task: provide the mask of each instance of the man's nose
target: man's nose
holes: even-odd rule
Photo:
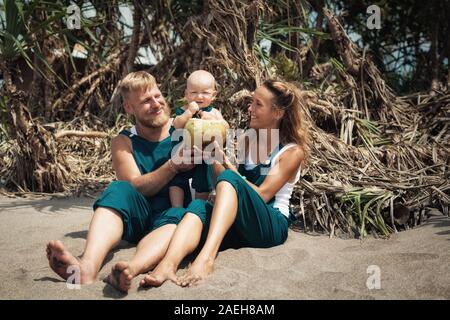
[[[152,97],[150,101],[151,102],[151,106],[158,107],[160,106],[160,104],[159,100],[154,97]]]

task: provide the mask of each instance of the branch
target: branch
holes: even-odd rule
[[[356,51],[352,46],[353,44],[345,32],[342,26],[339,22],[335,15],[328,9],[324,7],[323,11],[328,20],[328,25],[330,29],[333,41],[340,56],[349,73],[353,76],[358,76],[361,63],[359,54]]]
[[[107,64],[95,71],[81,79],[73,85],[68,90],[65,94],[62,94],[60,98],[53,104],[52,109],[53,111],[58,110],[61,106],[69,103],[75,96],[79,88],[86,83],[91,81],[95,77],[105,74],[110,71],[114,70],[115,67],[121,62],[120,55],[124,52],[126,48],[124,47],[114,53],[110,55]]]
[[[59,139],[63,137],[77,137],[96,138],[106,138],[110,135],[104,132],[94,131],[87,131],[67,130],[63,130],[56,133],[55,136],[56,139]]]

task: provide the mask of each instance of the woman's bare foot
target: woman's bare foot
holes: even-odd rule
[[[118,290],[122,292],[127,293],[131,286],[131,282],[134,276],[130,267],[129,263],[121,261],[117,263],[111,268],[111,273],[103,280],[108,283]]]
[[[80,276],[80,284],[86,284],[91,283],[95,280],[95,276],[90,272],[88,267],[84,264],[76,257],[72,255],[69,251],[67,251],[61,241],[57,240],[55,241],[51,240],[47,245],[46,251],[49,262],[51,269],[61,277],[66,280],[72,275],[73,275],[73,271],[68,269],[79,268]]]
[[[150,272],[141,280],[140,285],[142,287],[158,287],[162,285],[165,281],[170,280],[179,285],[178,280],[176,273],[176,267],[162,262],[157,266],[153,272]]]
[[[183,276],[179,277],[178,284],[183,287],[191,287],[200,283],[204,281],[209,274],[213,271],[214,260],[206,259],[198,261],[198,257],[188,269],[186,273]]]

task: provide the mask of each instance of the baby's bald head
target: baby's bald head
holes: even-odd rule
[[[209,106],[216,96],[216,89],[215,80],[212,74],[204,70],[197,70],[191,74],[188,78],[185,92],[185,96],[189,102],[196,101],[200,108]]]
[[[215,90],[215,80],[214,76],[210,73],[204,70],[198,70],[196,71],[195,71],[188,77],[187,82],[187,86],[188,88],[193,85],[195,86],[208,87],[214,90]]]

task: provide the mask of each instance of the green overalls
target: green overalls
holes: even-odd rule
[[[180,174],[169,184],[172,185],[179,186],[179,184],[183,182],[192,178],[192,188],[197,192],[211,192],[213,184],[211,179],[212,175],[211,167],[202,161],[202,163],[195,166],[192,170]],[[200,107],[200,111],[207,112],[212,112],[213,106],[211,105],[207,107],[201,108]],[[177,107],[175,111],[176,116],[183,115],[184,111],[181,107]]]
[[[243,247],[249,247],[266,248],[282,244],[286,241],[288,233],[288,226],[292,220],[288,218],[280,212],[278,208],[273,208],[274,198],[266,204],[256,191],[245,181],[244,177],[250,182],[258,186],[262,184],[270,167],[270,163],[275,155],[273,153],[268,164],[260,164],[248,171],[242,163],[239,167],[238,170],[241,175],[231,170],[225,170],[218,176],[216,185],[220,182],[225,181],[232,185],[236,191],[238,202],[237,215],[235,221],[225,237],[222,244],[222,248],[232,247],[236,248]],[[185,211],[197,215],[202,221],[204,227],[202,233],[202,242],[206,238],[210,222],[212,211],[212,205],[204,200],[196,199],[191,202]],[[261,173],[265,169],[266,174]]]
[[[112,208],[118,212],[121,216],[124,224],[123,239],[132,243],[137,243],[146,235],[151,231],[167,224],[178,224],[181,220],[185,213],[185,208],[171,208],[169,194],[167,185],[162,188],[157,194],[149,198],[147,198],[138,191],[127,181],[113,181],[95,202],[93,206],[94,210],[100,207]],[[145,139],[126,130],[119,133],[130,138],[132,143],[133,157],[142,175],[154,171],[164,164],[170,157],[173,144],[170,136],[159,142],[152,142]],[[184,202],[185,207],[191,200],[188,183],[186,180],[184,185],[179,184],[184,190],[186,195]],[[171,127],[169,133],[171,134],[175,129]]]
[[[211,112],[213,110],[213,106],[211,105],[209,105],[209,106],[201,108],[200,107],[200,111],[207,112]],[[177,116],[181,115],[186,111],[181,108],[182,107],[177,107],[175,110],[176,117]]]

